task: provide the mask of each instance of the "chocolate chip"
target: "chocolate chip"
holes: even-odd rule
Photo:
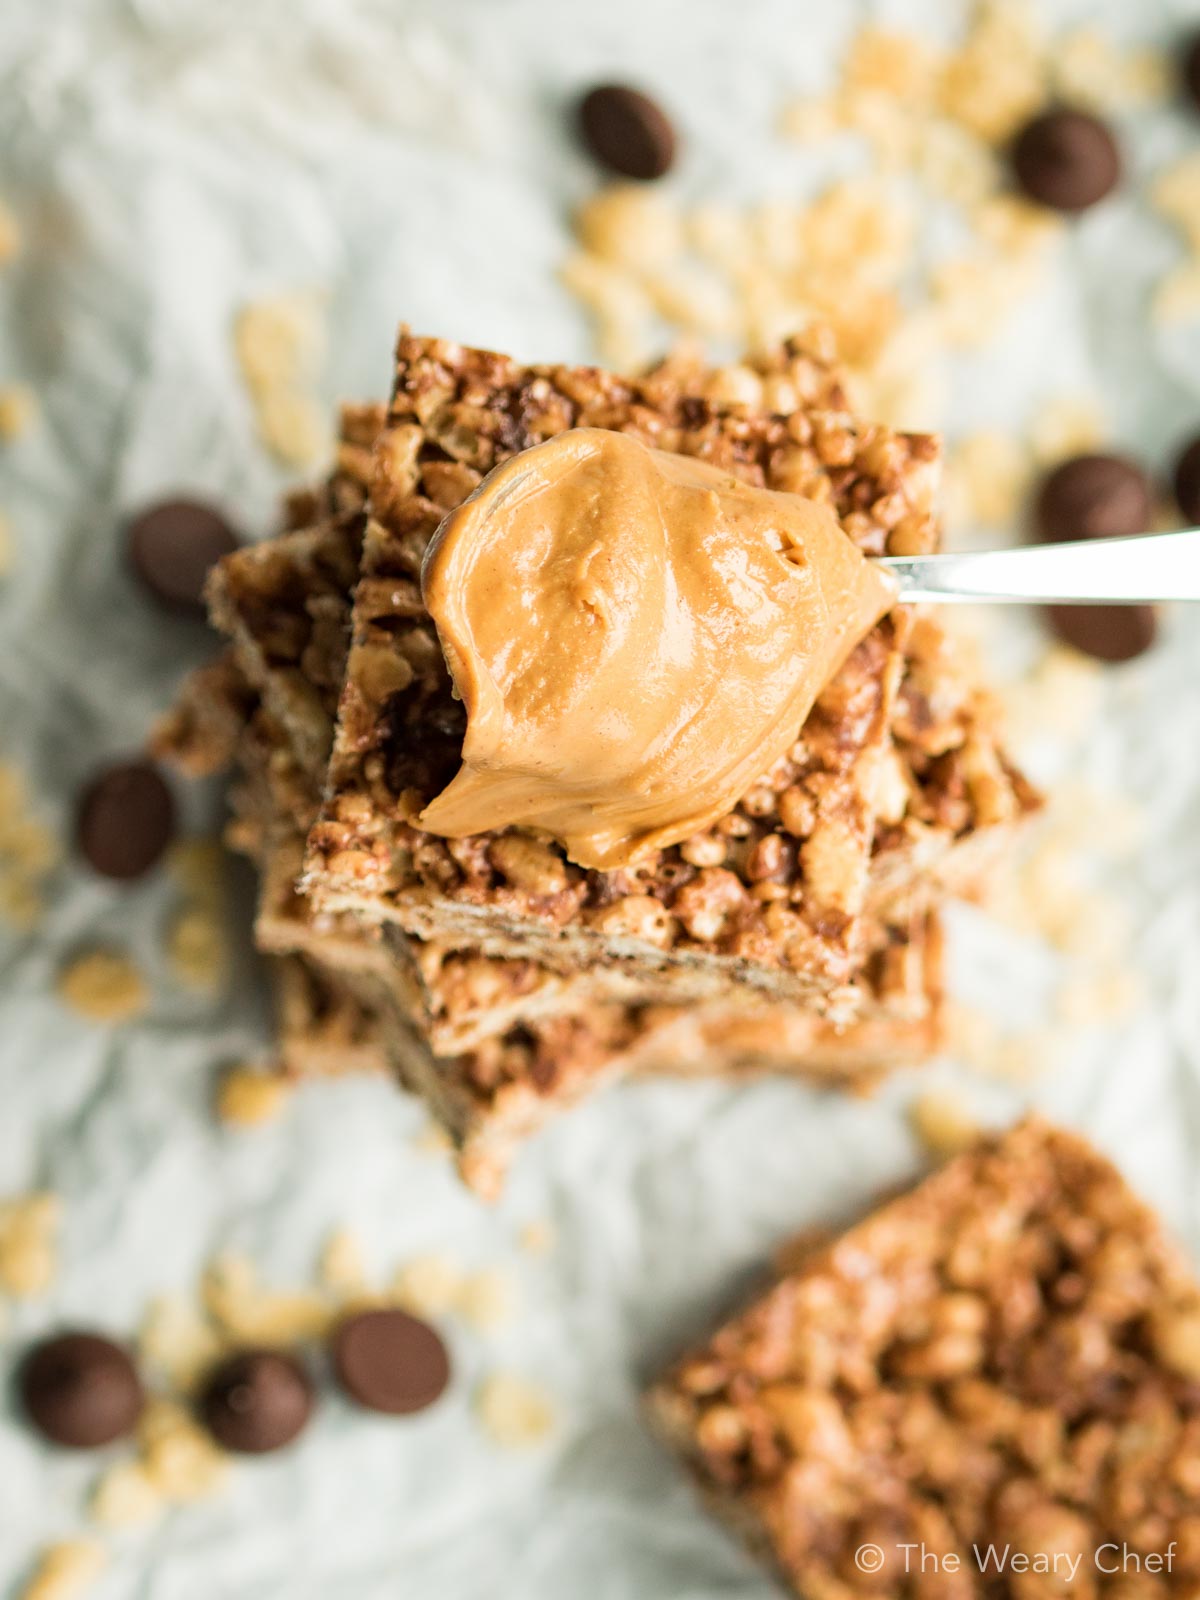
[[[25,1409],[33,1425],[50,1441],[72,1448],[93,1448],[105,1445],[131,1433],[143,1405],[143,1390],[134,1364],[124,1349],[102,1335],[70,1330],[33,1347],[20,1366],[16,1383]]]
[[[1174,477],[1174,489],[1177,502],[1186,521],[1193,525],[1200,525],[1200,437],[1196,437],[1183,451],[1176,465]]]
[[[136,573],[150,593],[167,608],[201,617],[205,614],[202,593],[207,574],[217,561],[237,548],[239,540],[226,519],[212,507],[192,499],[174,498],[148,507],[130,521],[127,532],[129,558]]]
[[[1117,143],[1107,126],[1091,114],[1059,107],[1046,112],[1032,120],[1017,137],[1011,154],[1015,178],[1030,198],[1060,211],[1075,213],[1086,210],[1107,196],[1116,186],[1121,176],[1121,161]]]
[[[1196,108],[1200,110],[1200,32],[1190,37],[1185,49],[1182,66],[1183,84],[1188,95]]]
[[[314,1400],[313,1383],[306,1368],[298,1358],[286,1352],[266,1349],[242,1351],[224,1360],[210,1373],[200,1397],[199,1410],[204,1423],[220,1446],[237,1453],[262,1454],[280,1449],[292,1442],[304,1428],[312,1412]]]
[[[109,879],[130,880],[142,876],[159,861],[174,836],[176,815],[173,795],[157,768],[147,762],[130,762],[112,766],[95,775],[84,790],[78,803],[76,831],[80,850],[94,870]]]
[[[1141,655],[1154,644],[1157,634],[1157,622],[1154,609],[1144,605],[1114,607],[1054,605],[1046,608],[1049,620],[1058,637],[1081,652],[1107,663],[1122,663]]]
[[[398,1415],[420,1411],[437,1401],[449,1381],[450,1367],[446,1347],[437,1332],[426,1323],[398,1309],[380,1309],[351,1314],[340,1322],[332,1335],[332,1358],[338,1381],[352,1398],[367,1409]]]
[[[603,165],[622,176],[642,180],[657,179],[672,167],[676,149],[676,135],[672,124],[658,104],[638,90],[617,83],[594,87],[582,100],[579,107],[579,122],[584,141],[592,155]]]
[[[1074,457],[1057,466],[1044,480],[1036,504],[1037,533],[1045,542],[1062,542],[1147,533],[1153,518],[1153,494],[1147,477],[1135,463],[1120,457],[1098,453]]]

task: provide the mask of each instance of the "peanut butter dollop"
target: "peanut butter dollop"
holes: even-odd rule
[[[755,488],[702,461],[648,448],[628,435],[577,428],[497,466],[468,500],[444,520],[428,549],[423,570],[423,593],[468,719],[459,773],[418,819],[427,830],[454,838],[520,824],[553,836],[579,865],[611,869],[705,830],[786,752],[820,691],[895,598],[889,578],[861,555],[828,508],[797,496]]]

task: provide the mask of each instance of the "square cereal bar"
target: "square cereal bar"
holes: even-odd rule
[[[971,810],[976,792],[987,792],[991,812],[1010,822],[1023,807],[982,726],[971,763],[997,782],[968,784],[949,743],[936,751],[916,745],[921,774],[902,770],[907,748],[888,738],[913,616],[901,607],[868,636],[818,702],[791,750],[707,835],[657,853],[639,867],[607,872],[577,869],[553,845],[515,830],[450,841],[421,831],[414,818],[458,767],[464,724],[420,590],[420,559],[437,524],[497,461],[570,426],[589,425],[628,430],[661,448],[704,457],[747,479],[831,502],[848,536],[870,553],[933,548],[938,442],[859,423],[847,414],[840,381],[823,346],[795,341],[757,367],[784,414],[709,400],[715,374],[675,361],[631,382],[589,368],[523,367],[503,356],[401,335],[389,424],[377,442],[352,642],[324,811],[311,836],[305,889],[320,907],[398,926],[407,933],[572,972],[616,957],[665,976],[680,997],[710,997],[734,985],[821,1006],[849,982],[862,960],[876,823],[884,815],[892,842],[880,902],[906,892],[926,859],[939,860],[959,835],[989,826]],[[965,686],[934,685],[959,724],[976,711]],[[892,757],[885,798],[891,810],[879,813],[881,763]],[[953,789],[954,806],[942,806],[944,782]],[[920,714],[942,710],[926,698]]]
[[[668,1373],[648,1397],[654,1424],[686,1459],[705,1500],[807,1600],[910,1595],[947,1600],[1063,1595],[1149,1597],[1200,1594],[1200,1288],[1184,1260],[1108,1161],[1075,1135],[1029,1119],[1002,1137],[986,1140],[799,1263],[759,1300]],[[1045,1575],[988,1564],[987,1547],[1058,1561]]]

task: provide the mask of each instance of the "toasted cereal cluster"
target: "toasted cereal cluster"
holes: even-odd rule
[[[593,369],[522,368],[502,356],[404,335],[399,348],[397,389],[387,430],[378,444],[356,625],[333,768],[334,803],[313,834],[313,878],[387,894],[416,888],[462,904],[488,907],[666,950],[701,946],[730,957],[801,971],[815,963],[836,980],[852,967],[852,923],[863,908],[872,816],[862,788],[866,750],[878,744],[901,666],[903,617],[881,623],[822,697],[796,745],[704,838],[667,851],[626,872],[582,873],[542,846],[534,873],[528,848],[501,835],[449,841],[424,833],[412,820],[458,765],[464,724],[418,584],[421,556],[440,519],[501,458],[571,426],[594,425],[630,430],[655,445],[714,461],[750,481],[828,501],[864,551],[921,551],[937,543],[932,500],[937,464],[936,441],[855,423],[843,410],[844,396],[822,335],[794,341],[746,370],[792,409],[785,414],[705,398],[709,374],[683,361],[669,362],[633,383]]]
[[[1020,1551],[1076,1551],[1083,1557],[1078,1594],[1189,1594],[1200,1579],[1200,1293],[1186,1265],[1111,1166],[1077,1138],[1032,1120],[965,1153],[924,1184],[797,1264],[767,1296],[679,1366],[653,1393],[654,1415],[692,1463],[702,1488],[805,1595],[889,1594],[1033,1596],[1052,1592],[1010,1575],[991,1581],[972,1558],[971,1545],[1007,1541]],[[1129,1589],[1123,1572],[1107,1580],[1093,1557],[1103,1543],[1164,1555],[1175,1541],[1172,1577]],[[950,1581],[945,1566],[904,1576],[904,1543],[960,1557],[961,1571]],[[854,1561],[863,1545],[879,1547],[883,1562],[872,1572]]]

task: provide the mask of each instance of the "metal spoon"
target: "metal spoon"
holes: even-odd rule
[[[1200,601],[1200,528],[1183,531],[1025,547],[996,551],[879,558],[877,564],[890,570],[899,582],[901,601],[1081,604],[1140,604],[1175,601]]]

